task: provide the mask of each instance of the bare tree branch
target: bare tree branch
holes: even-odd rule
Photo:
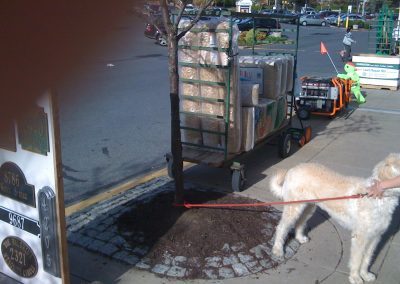
[[[197,13],[196,17],[191,22],[187,27],[185,27],[183,31],[177,35],[177,39],[178,41],[198,22],[204,10],[208,8],[214,0],[207,0],[207,1],[204,6],[201,7]],[[179,25],[179,22],[178,23]]]
[[[183,1],[183,6],[180,11],[178,16],[175,22],[174,29],[177,30],[178,30],[178,26],[184,12],[187,6],[187,1]]]
[[[167,5],[167,0],[159,0],[160,5],[162,14],[163,22],[164,20],[164,25],[168,35],[172,35],[174,32],[174,31],[169,14],[168,3]]]

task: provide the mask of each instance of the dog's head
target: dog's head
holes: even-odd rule
[[[400,154],[398,153],[391,153],[382,161],[376,165],[373,171],[373,178],[377,180],[385,180],[393,178],[400,175]]]

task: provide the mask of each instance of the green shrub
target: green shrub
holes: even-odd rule
[[[254,35],[255,37],[254,31],[255,30],[251,29],[246,33],[245,39],[246,45],[253,45],[255,43],[254,40]]]
[[[246,31],[242,31],[239,36],[238,40],[238,44],[241,45],[246,45],[246,36],[248,32]]]
[[[253,33],[253,29],[250,30],[241,32],[238,39],[238,44],[241,46],[251,46],[254,44],[265,44],[265,43],[269,44],[288,43],[293,44],[293,42],[291,42],[284,36],[269,36],[267,32],[256,29],[255,34],[255,35]],[[254,40],[254,36],[255,36],[255,42]]]
[[[257,42],[265,40],[267,38],[267,34],[266,32],[256,31],[256,40]]]
[[[262,8],[263,7],[259,4],[256,4],[252,5],[252,12],[257,12],[261,10]]]
[[[354,24],[355,25],[358,25],[358,28],[363,28],[368,29],[370,26],[370,24],[361,20],[349,20],[348,25],[348,26],[352,28]],[[345,21],[341,24],[344,26],[346,25],[346,21]]]

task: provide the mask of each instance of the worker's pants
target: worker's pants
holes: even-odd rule
[[[343,57],[342,58],[343,62],[348,62],[352,60],[351,57],[351,45],[342,44],[344,45],[344,48],[345,52]]]

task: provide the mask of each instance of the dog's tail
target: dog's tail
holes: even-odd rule
[[[276,196],[280,198],[284,197],[283,196],[282,187],[287,171],[287,170],[280,169],[272,176],[269,183],[269,187],[272,193]]]

